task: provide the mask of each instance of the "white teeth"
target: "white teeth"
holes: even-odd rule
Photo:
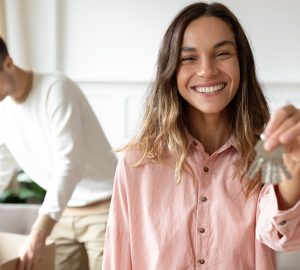
[[[209,87],[195,87],[195,89],[197,92],[204,93],[212,93],[220,90],[224,88],[225,84],[220,84],[218,85],[217,85]]]

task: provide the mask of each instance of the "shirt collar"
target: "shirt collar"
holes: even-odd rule
[[[224,151],[232,146],[233,147],[239,152],[239,150],[237,146],[237,142],[234,135],[232,134],[224,145],[222,145],[219,149],[214,152],[216,153],[220,153]],[[187,148],[188,150],[191,146],[198,147],[199,145],[204,152],[204,148],[201,142],[200,142],[190,134],[190,133],[186,128],[185,133],[187,140]]]

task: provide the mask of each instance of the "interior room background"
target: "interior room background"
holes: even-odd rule
[[[154,77],[156,60],[161,39],[170,21],[180,9],[194,1],[180,0],[118,0],[112,1],[94,0],[0,0],[0,32],[5,35],[11,54],[18,66],[43,72],[61,71],[78,82],[93,108],[113,148],[120,146],[133,134],[139,122],[145,97],[151,81]],[[279,1],[269,0],[234,0],[220,0],[225,4],[238,16],[250,40],[254,53],[259,77],[267,94],[272,112],[283,104],[292,103],[300,108],[300,2],[296,0]],[[300,268],[299,253],[279,255],[280,270],[295,270]]]

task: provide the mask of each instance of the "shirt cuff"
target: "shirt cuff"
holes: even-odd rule
[[[256,228],[257,238],[261,241],[274,249],[287,251],[297,249],[299,248],[300,232],[299,224],[300,222],[300,199],[292,208],[285,210],[279,210],[278,206],[278,202],[274,185],[267,185],[262,189],[259,203],[259,207],[260,211]]]

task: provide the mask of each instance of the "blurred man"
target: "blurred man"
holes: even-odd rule
[[[8,52],[5,42],[0,37],[0,186],[3,191],[8,184],[17,164],[24,170],[26,174],[47,191],[46,196],[27,240],[21,250],[18,269],[31,269],[43,255],[46,239],[49,234],[56,244],[56,269],[77,270],[89,269],[94,270],[101,269],[103,246],[110,198],[112,193],[113,177],[116,164],[116,157],[111,152],[110,146],[87,100],[77,85],[65,76],[61,74],[41,74],[24,70],[15,65]]]

